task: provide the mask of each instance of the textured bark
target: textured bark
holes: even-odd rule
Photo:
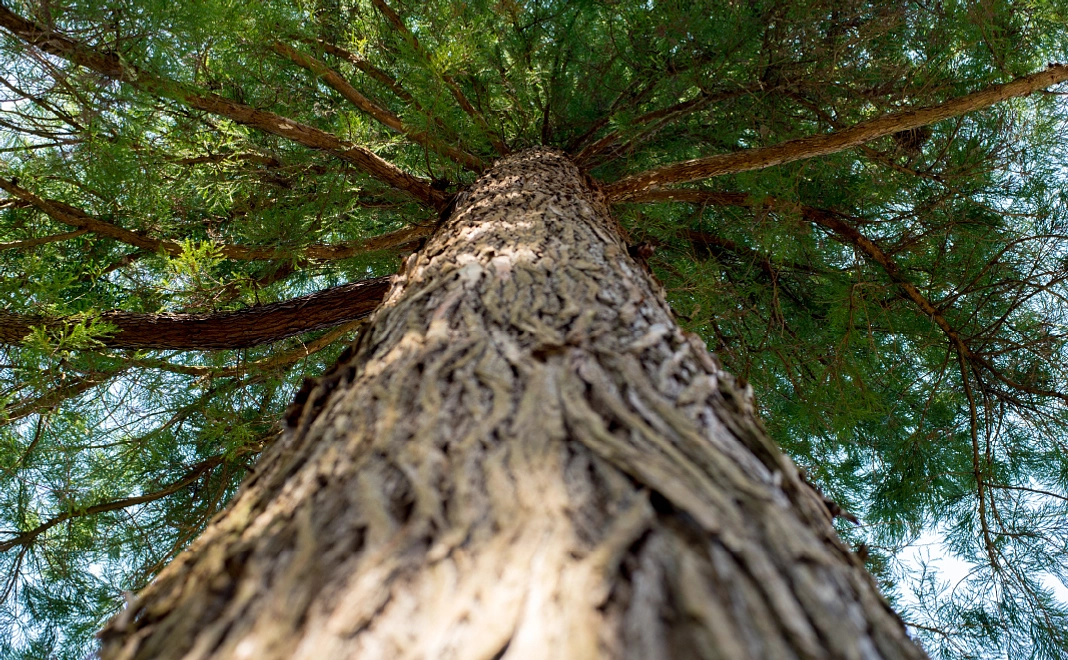
[[[335,326],[370,316],[388,290],[388,278],[377,278],[336,287],[281,302],[247,308],[239,311],[208,314],[148,314],[112,311],[102,313],[98,319],[116,328],[111,334],[98,338],[101,346],[124,349],[201,350],[239,349],[276,341],[302,333]],[[18,344],[37,326],[60,330],[72,319],[51,319],[39,316],[18,314],[0,310],[0,344]]]
[[[499,162],[458,201],[457,210],[422,252],[414,255],[357,344],[290,412],[291,428],[266,454],[231,506],[102,632],[105,659],[158,658],[922,658],[859,561],[835,536],[826,504],[768,438],[754,414],[750,391],[723,372],[698,339],[679,331],[657,285],[633,259],[602,198],[564,156],[538,148]]]

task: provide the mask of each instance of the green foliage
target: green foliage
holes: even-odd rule
[[[237,351],[128,351],[105,346],[116,328],[100,319],[106,309],[141,313],[220,312],[288,299],[327,287],[395,272],[404,249],[309,258],[309,246],[344,246],[435,220],[437,213],[333,154],[186,104],[182,93],[214,94],[331,133],[453,193],[475,179],[472,169],[372,119],[316,75],[271,49],[276,40],[315,57],[408,127],[491,164],[499,146],[555,145],[580,158],[593,177],[606,183],[660,165],[823,133],[907,107],[931,105],[1068,60],[1067,8],[1062,0],[991,0],[987,2],[750,1],[686,2],[468,0],[391,4],[406,30],[400,31],[370,0],[209,1],[0,0],[3,6],[167,82],[150,91],[40,52],[0,29],[0,178],[115,227],[182,247],[176,254],[77,229],[14,194],[0,199],[0,299],[5,313],[64,319],[0,349],[0,545],[53,520],[57,523],[0,553],[0,657],[84,658],[96,628],[199,533],[277,432],[276,421],[302,379],[329,366],[351,332],[308,355],[298,350],[331,330]],[[838,153],[692,184],[690,189],[748,194],[747,204],[618,204],[615,211],[634,239],[657,246],[652,263],[682,321],[707,340],[730,370],[752,383],[772,434],[826,493],[863,522],[842,527],[933,657],[1059,658],[1068,654],[1068,603],[1052,589],[1068,580],[1068,434],[1066,430],[1068,229],[1064,97],[1049,91]],[[830,213],[873,240],[987,367],[968,357],[872,256],[812,220],[813,209]],[[940,576],[910,552],[920,538],[932,538],[970,569],[965,580]],[[271,251],[265,258],[228,258],[234,246]]]

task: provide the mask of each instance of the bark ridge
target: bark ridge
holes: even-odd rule
[[[158,658],[922,658],[860,562],[836,537],[825,504],[770,441],[754,414],[750,392],[721,370],[700,340],[679,330],[657,285],[633,258],[600,193],[589,188],[579,170],[559,152],[538,148],[499,161],[458,201],[456,210],[422,252],[412,255],[357,344],[292,414],[292,428],[270,449],[228,510],[103,632],[105,659]]]

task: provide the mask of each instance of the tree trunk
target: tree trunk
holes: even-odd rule
[[[232,505],[102,632],[105,659],[150,658],[725,658],[923,658],[857,558],[835,536],[827,506],[767,437],[753,410],[751,393],[719,368],[700,340],[679,330],[657,284],[628,253],[621,230],[575,166],[555,150],[533,149],[500,161],[458,201],[455,212],[421,253],[412,256],[355,348],[290,411],[291,429],[266,453]]]

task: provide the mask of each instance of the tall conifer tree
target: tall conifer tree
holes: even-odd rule
[[[1068,254],[1063,145],[1068,13],[1061,2],[907,3],[827,2],[263,2],[0,2],[0,227],[2,382],[0,653],[14,657],[83,657],[102,624],[107,657],[411,655],[711,657],[911,657],[916,654],[865,567],[931,656],[1063,657],[1068,650],[1068,614],[1055,592],[1068,575],[1065,302]],[[968,566],[968,578],[947,584],[910,551],[920,537]]]

